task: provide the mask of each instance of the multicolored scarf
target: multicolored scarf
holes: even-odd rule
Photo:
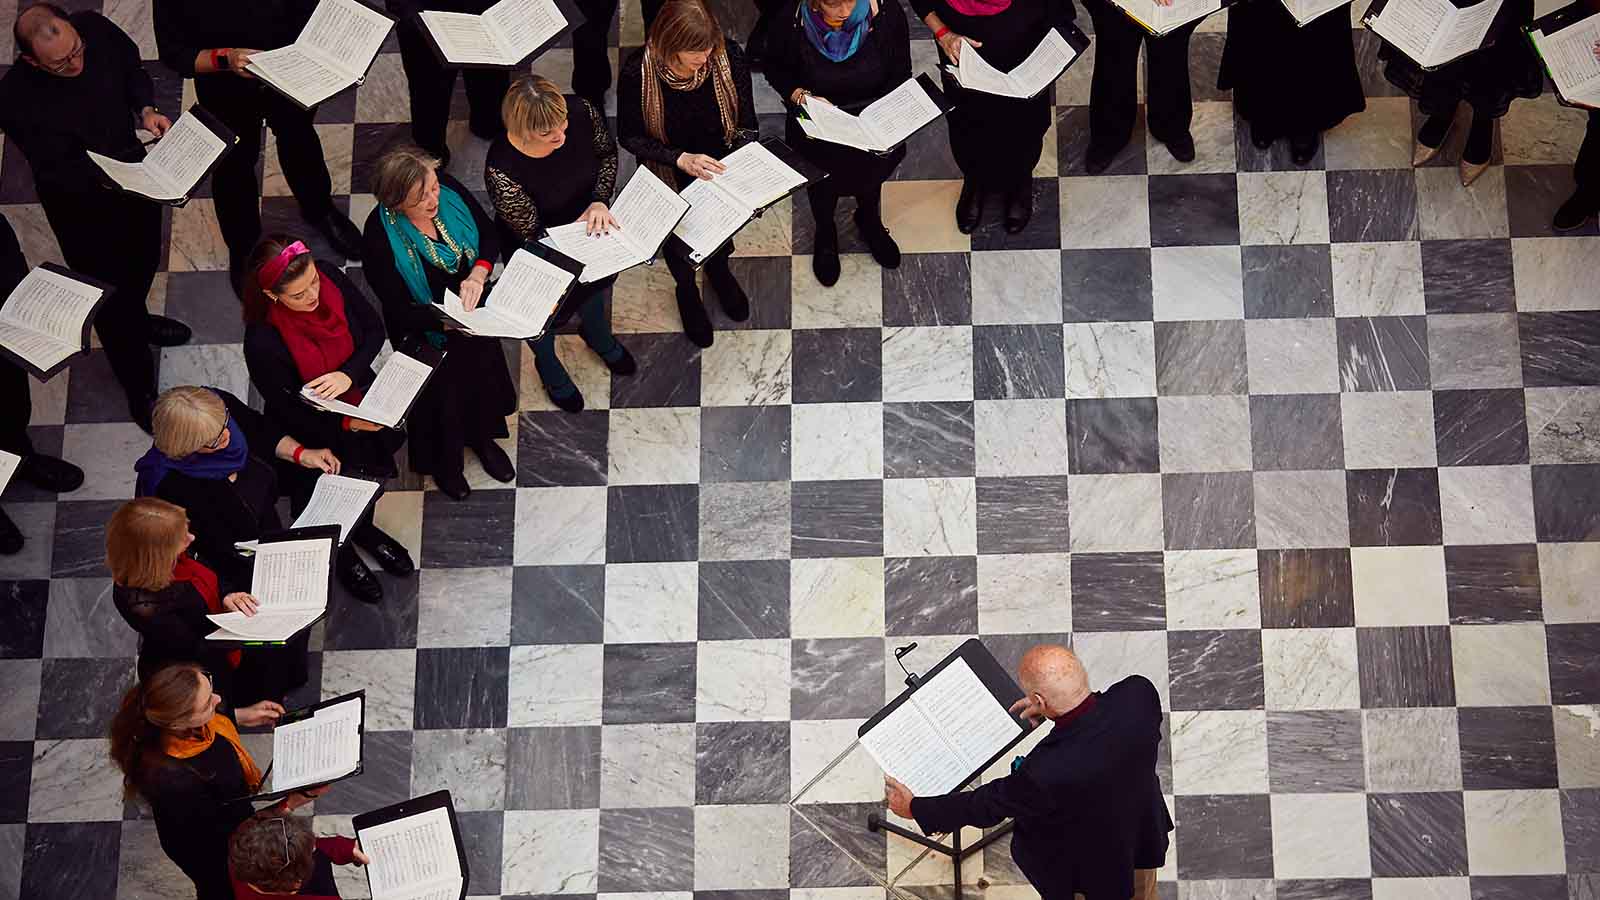
[[[262,780],[262,772],[241,742],[236,726],[231,719],[219,713],[199,729],[199,736],[180,736],[172,732],[163,732],[163,753],[177,759],[188,759],[199,755],[211,747],[217,737],[221,737],[231,745],[237,757],[247,785],[252,792],[258,789]]]
[[[449,274],[455,274],[475,261],[479,242],[478,229],[471,210],[464,199],[451,188],[441,185],[439,191],[439,207],[433,221],[448,251],[456,256],[454,260],[446,259],[436,243],[421,233],[405,215],[383,207],[381,217],[394,259],[394,265],[409,289],[414,303],[428,306],[435,302],[423,265],[423,261]],[[444,348],[445,340],[443,332],[427,331],[423,335],[436,350]]]
[[[704,65],[691,76],[684,78],[674,73],[664,60],[647,44],[643,55],[641,105],[647,133],[657,141],[667,145],[663,87],[679,91],[692,91],[701,87],[709,75],[712,79],[725,144],[732,147],[738,131],[738,97],[728,56],[724,47],[719,46]],[[668,185],[674,184],[674,167],[665,163],[647,162],[649,169]]]
[[[804,32],[817,51],[832,62],[843,62],[855,54],[863,42],[869,30],[869,21],[874,10],[872,0],[857,0],[851,13],[843,21],[830,21],[811,1],[800,3],[800,11]]]

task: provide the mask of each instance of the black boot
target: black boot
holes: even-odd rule
[[[615,359],[609,359],[601,358],[613,375],[626,376],[635,374],[637,370],[637,361],[620,341],[615,344],[619,354]]]
[[[58,493],[66,493],[76,490],[84,482],[84,474],[81,468],[57,457],[34,453],[23,458],[16,471],[16,476],[43,490]]]
[[[980,223],[984,198],[984,193],[972,178],[965,178],[963,182],[956,208],[956,221],[959,232],[969,234],[977,228]]]
[[[355,527],[352,536],[355,543],[374,557],[385,571],[396,576],[406,576],[415,571],[414,563],[408,551],[396,540],[368,521]]]
[[[748,320],[750,313],[749,297],[731,271],[727,255],[712,258],[705,266],[707,277],[725,313],[735,322],[742,322]]]
[[[466,499],[471,494],[471,488],[466,480],[462,471],[458,470],[449,473],[435,472],[433,476],[436,485],[440,491],[452,500],[459,501]]]
[[[837,229],[832,219],[825,220],[818,219],[812,259],[813,272],[819,283],[829,288],[837,283],[841,273]]]
[[[504,450],[495,441],[487,441],[471,448],[485,471],[490,477],[501,483],[510,483],[516,480],[516,468]]]
[[[676,288],[676,296],[685,335],[695,345],[702,348],[711,346],[714,336],[711,323],[707,314],[697,285],[692,277],[679,281]]]
[[[1581,228],[1590,218],[1594,217],[1600,206],[1579,191],[1572,194],[1558,209],[1553,217],[1552,226],[1556,232],[1569,232]]]
[[[1291,136],[1290,141],[1291,159],[1294,164],[1303,166],[1309,164],[1316,154],[1320,146],[1320,133],[1313,132],[1308,134]]]
[[[360,260],[362,252],[362,236],[360,231],[344,213],[334,209],[313,225],[324,235],[338,252],[351,260]]]
[[[151,345],[161,347],[171,347],[184,345],[192,338],[192,331],[186,324],[166,316],[150,314],[147,318],[147,328],[148,340]]]
[[[1031,218],[1033,211],[1032,178],[1025,180],[1009,192],[1006,200],[1004,226],[1007,233],[1018,234],[1026,228]]]

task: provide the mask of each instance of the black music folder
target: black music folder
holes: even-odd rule
[[[415,900],[461,900],[466,897],[469,884],[468,861],[449,790],[441,790],[355,816],[353,823],[360,846],[371,861],[365,868],[373,900]]]
[[[266,771],[259,792],[249,799],[253,801],[274,801],[295,792],[315,788],[359,775],[363,770],[365,691],[357,691],[286,713],[273,727],[273,758]]]

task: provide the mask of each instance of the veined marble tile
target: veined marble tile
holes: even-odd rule
[[[973,331],[971,326],[903,327],[884,329],[882,356],[884,401],[889,402],[972,400],[973,395]]]
[[[506,765],[506,737],[504,729],[420,730],[413,734],[412,791],[418,795],[448,788],[457,810],[497,810],[503,808]]]
[[[158,56],[151,6],[138,0],[104,0],[99,11],[133,39],[138,46],[140,58],[146,60],[154,59]],[[0,6],[10,6],[14,12],[16,3],[7,3]],[[8,40],[7,49],[11,46]]]
[[[35,264],[44,261],[54,261],[59,263],[62,259],[62,254],[54,234],[44,214],[42,205],[34,203],[5,206],[5,213],[16,234],[26,259]],[[9,44],[12,36],[6,32],[3,41]]]
[[[977,556],[978,631],[983,634],[1061,632],[1071,632],[1071,601],[1070,558],[1065,554],[997,554]]]
[[[599,564],[606,560],[607,489],[602,487],[518,488],[516,502],[516,532],[514,542],[514,559],[517,565],[543,564]]]
[[[1560,784],[1562,788],[1600,788],[1600,707],[1592,706],[1557,706],[1553,708],[1554,729]]]
[[[1543,619],[1547,623],[1600,622],[1600,594],[1593,589],[1600,580],[1600,544],[1586,543],[1540,543],[1538,547],[1539,571]]]
[[[122,821],[120,839],[116,855],[117,897],[123,900],[187,900],[188,895],[193,892],[192,883],[161,849],[154,821]]]
[[[534,894],[591,893],[595,891],[598,860],[599,809],[580,810],[506,811],[504,819],[504,841],[502,851],[501,888],[509,892]]]
[[[1492,166],[1469,188],[1461,188],[1458,173],[1450,168],[1425,166],[1415,169],[1417,185],[1419,235],[1424,240],[1479,238],[1502,238],[1510,236],[1506,209],[1506,192],[1505,171],[1502,166]]]
[[[1432,467],[1438,465],[1433,423],[1433,396],[1431,390],[1385,392],[1348,392],[1340,394],[1345,465],[1351,469],[1412,467]]]
[[[1551,697],[1544,625],[1536,622],[1483,625],[1459,625],[1451,628],[1451,645],[1458,706],[1543,706],[1551,703]]]
[[[793,246],[792,223],[792,210],[793,198],[786,197],[770,207],[738,232],[733,258],[758,257],[780,257],[790,255]]]
[[[1240,471],[1249,471],[1252,467],[1251,431],[1249,397],[1241,396],[1160,397],[1158,407],[1159,450],[1162,471],[1170,473]]]
[[[1068,492],[1071,548],[1074,553],[1161,550],[1163,543],[1163,524],[1161,476],[1157,474],[1071,475]]]
[[[1367,791],[1376,792],[1437,791],[1459,791],[1462,787],[1462,778],[1457,710],[1449,707],[1420,708],[1365,709],[1363,715]]]
[[[1600,237],[1567,236],[1554,238],[1520,238],[1512,241],[1513,267],[1517,310],[1524,312],[1534,312],[1600,308],[1600,300],[1588,274],[1589,265],[1600,250]]]
[[[1154,334],[1152,322],[1087,322],[1065,324],[1063,328],[1065,363],[1065,389],[1067,398],[1147,397],[1156,395]]]
[[[1142,175],[1126,176],[1094,176],[1060,179],[1061,246],[1066,249],[1150,247],[1151,239],[1147,177]]]
[[[704,723],[696,726],[696,804],[763,803],[785,802],[790,796],[791,721],[770,722],[734,722]]]
[[[181,385],[217,386],[241,398],[249,396],[251,386],[245,366],[242,345],[230,344],[173,346],[161,349],[159,389],[163,391]]]
[[[150,447],[150,437],[131,422],[69,425],[64,428],[63,455],[84,470],[84,485],[66,497],[73,500],[120,500],[133,495],[134,474],[133,462]]]
[[[173,209],[171,216],[171,230],[167,266],[168,271],[226,271],[228,264],[228,251],[222,239],[212,199],[195,197],[182,207]]]
[[[1458,877],[1396,878],[1375,878],[1371,880],[1372,900],[1471,900],[1471,891],[1468,877]]]
[[[1239,246],[1220,245],[1197,247],[1159,247],[1152,250],[1151,259],[1154,306],[1154,318],[1158,321],[1243,319],[1242,261]]]
[[[615,409],[609,413],[608,485],[683,483],[696,483],[699,479],[700,410],[692,407],[669,407],[663,408]]]
[[[1500,137],[1506,165],[1528,165],[1541,164],[1568,165],[1575,157],[1584,127],[1584,114],[1582,110],[1565,107],[1555,102],[1551,94],[1533,101],[1514,104],[1500,123]]]
[[[707,483],[700,487],[700,529],[699,560],[706,561],[745,559],[787,559],[791,550],[791,488],[789,482],[747,482],[743,483]]]
[[[618,334],[639,333],[669,333],[681,331],[682,325],[675,299],[675,282],[664,264],[649,264],[628,269],[620,274],[612,289],[613,302],[611,316],[613,328]]]
[[[1195,102],[1193,106],[1193,117],[1189,128],[1195,147],[1195,158],[1187,163],[1176,160],[1164,145],[1157,141],[1147,141],[1145,148],[1148,173],[1152,175],[1184,175],[1200,173],[1233,173],[1236,164],[1233,105],[1227,102]]]
[[[58,578],[49,583],[49,599],[43,637],[43,654],[45,658],[87,658],[132,657],[138,652],[139,636],[126,626],[114,608],[110,578]],[[31,708],[27,716],[31,728],[32,715]]]
[[[606,567],[604,616],[606,643],[623,643],[670,641],[678,642],[695,641],[697,632],[698,584],[696,563],[691,562],[614,564]]]
[[[104,738],[37,741],[33,744],[32,773],[26,816],[30,822],[66,822],[119,821],[123,814],[122,778],[106,751]]]
[[[1301,319],[1252,319],[1245,322],[1250,391],[1254,394],[1338,393],[1340,389],[1339,354],[1334,320],[1326,318]]]
[[[1238,711],[1209,710],[1171,713],[1171,731],[1174,787],[1179,794],[1265,794],[1268,790],[1265,712],[1259,711]]]
[[[1486,875],[1522,875],[1563,873],[1565,868],[1559,796],[1555,790],[1488,790],[1466,792],[1464,796],[1470,872]]]
[[[1526,388],[1524,392],[1530,459],[1535,464],[1600,462],[1600,387],[1557,387],[1553,388]]]
[[[414,690],[416,675],[416,654],[410,649],[362,650],[326,651],[321,655],[321,686],[324,699],[357,690],[366,690],[368,703],[364,727],[370,731],[410,731],[413,727]]]
[[[695,806],[695,890],[782,889],[790,884],[789,809],[783,805]]]
[[[1231,550],[1168,550],[1164,555],[1165,592],[1168,630],[1239,628],[1260,628],[1260,602],[1256,553],[1252,550],[1235,549]]]
[[[790,585],[791,635],[795,638],[881,636],[884,622],[884,591],[882,561],[874,558],[830,558],[826,559],[795,559],[790,563],[791,581]]]
[[[1239,197],[1241,240],[1243,244],[1326,244],[1329,239],[1327,184],[1322,170],[1291,172],[1242,173],[1237,174]]]
[[[0,660],[0,680],[7,685],[7,690],[0,698],[0,740],[32,742],[36,734],[36,722],[41,695],[41,660],[37,659]]]
[[[830,328],[877,327],[882,325],[882,269],[870,256],[860,253],[842,253],[840,257],[840,275],[837,283],[830,287],[819,284],[811,270],[810,257],[798,256],[791,271],[793,328]]]
[[[598,644],[517,646],[510,651],[508,725],[512,727],[563,725],[600,725],[602,688],[601,675],[603,648]]]
[[[891,479],[884,482],[884,555],[889,556],[940,556],[971,555],[976,553],[976,502],[974,481],[969,478],[929,478],[925,479]]]
[[[491,568],[425,569],[420,572],[418,646],[505,646],[509,641],[511,613],[512,572],[509,567]],[[462,601],[471,597],[470,604]]]
[[[1355,709],[1361,708],[1356,632],[1349,628],[1294,628],[1290,629],[1267,629],[1262,632],[1262,644],[1266,708],[1274,710]]]
[[[787,404],[790,400],[792,377],[792,335],[786,330],[755,330],[751,331],[724,331],[714,345],[702,352],[701,405],[706,406],[749,406]]]
[[[1387,243],[1344,243],[1331,245],[1330,250],[1332,264],[1335,313],[1339,316],[1366,316],[1419,315],[1425,312],[1420,245],[1414,242],[1391,242]]]
[[[872,478],[882,477],[882,420],[881,403],[818,403],[791,406],[792,460],[792,478],[796,481]]]
[[[1061,322],[1062,308],[1058,298],[1062,282],[1061,254],[1054,250],[998,250],[976,253],[972,258],[972,320],[975,325],[998,324],[1047,323]]]
[[[1349,545],[1347,509],[1345,497],[1345,477],[1343,471],[1283,471],[1254,473],[1255,515],[1258,546],[1265,548],[1336,547]]]
[[[1481,466],[1477,467],[1447,467],[1439,470],[1439,487],[1444,540],[1446,544],[1528,543],[1535,540],[1531,479],[1529,468],[1521,466]]]
[[[1066,471],[1068,452],[1065,404],[1058,400],[997,400],[975,402],[976,471],[978,476],[1016,476],[1060,474]]]
[[[319,124],[313,126],[321,142],[323,154],[332,183],[331,193],[335,196],[351,194],[350,176],[354,137],[354,124]],[[260,194],[264,197],[285,197],[293,196],[277,152],[277,134],[269,128],[266,136]],[[481,171],[476,179],[460,178],[467,185],[481,185],[483,181]],[[357,219],[354,208],[351,212],[351,219],[359,225],[365,222],[365,215]],[[410,119],[408,111],[398,122]],[[360,119],[364,122],[373,120]]]
[[[365,80],[357,89],[356,121],[367,123],[390,122],[407,122],[410,118],[408,86],[398,53],[380,53],[374,60]]]
[[[693,724],[665,724],[608,725],[602,729],[600,787],[600,805],[604,808],[689,806],[694,803],[695,759],[695,733]]]
[[[1428,329],[1429,367],[1433,389],[1519,387],[1523,384],[1517,321],[1511,314],[1486,313],[1434,316],[1429,318]]]
[[[739,640],[703,642],[698,645],[696,688],[696,722],[740,721],[788,721],[790,714],[790,640]]]

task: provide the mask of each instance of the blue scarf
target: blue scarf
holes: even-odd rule
[[[829,28],[818,11],[813,8],[809,0],[802,0],[800,5],[804,30],[812,45],[824,56],[834,62],[842,62],[848,59],[859,49],[868,31],[867,25],[870,12],[870,0],[856,0],[856,5],[851,13],[837,30]]]
[[[451,189],[441,185],[436,221],[461,249],[462,255],[453,269],[446,269],[433,260],[423,247],[431,240],[418,231],[405,215],[383,208],[381,217],[397,270],[406,284],[416,305],[432,305],[435,301],[423,267],[425,262],[451,274],[474,262],[479,244],[478,229],[471,210],[464,199]],[[425,331],[424,336],[435,349],[442,349],[445,342],[444,335],[437,331]],[[449,247],[436,244],[442,254],[449,254]]]
[[[164,478],[174,471],[197,479],[219,480],[243,469],[247,461],[249,449],[244,434],[230,414],[225,422],[229,435],[229,445],[224,449],[209,453],[196,452],[182,458],[174,460],[153,446],[134,465],[137,475],[135,497],[154,496]]]

